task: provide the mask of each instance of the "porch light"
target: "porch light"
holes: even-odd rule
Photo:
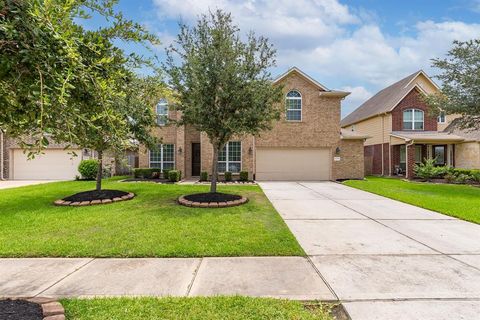
[[[252,155],[253,154],[253,150],[252,147],[249,147],[248,152],[249,155]]]
[[[341,150],[338,146],[335,151],[335,154],[338,155],[340,154]]]
[[[179,147],[178,149],[178,153],[181,154],[183,151],[182,147]]]

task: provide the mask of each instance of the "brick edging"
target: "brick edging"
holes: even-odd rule
[[[87,201],[77,202],[65,201],[61,199],[59,200],[54,201],[54,205],[59,206],[87,206],[105,204],[116,202],[125,201],[133,199],[136,195],[133,193],[128,193],[128,194],[121,197],[117,197],[112,199],[97,200]]]
[[[14,300],[22,300],[37,304],[42,308],[43,320],[65,320],[65,312],[63,307],[59,301],[55,298],[39,297],[34,297],[32,298],[11,298]]]
[[[248,198],[242,196],[242,198],[237,200],[232,201],[220,202],[211,202],[207,203],[195,202],[190,201],[184,198],[184,196],[180,196],[178,199],[178,203],[184,206],[190,207],[203,208],[221,208],[238,206],[244,204],[248,202]]]

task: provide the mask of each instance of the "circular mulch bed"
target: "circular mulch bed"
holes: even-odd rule
[[[237,206],[248,202],[248,199],[242,196],[222,193],[197,193],[199,194],[194,194],[182,196],[177,201],[182,205],[190,207],[208,208],[229,207]]]
[[[61,320],[65,320],[64,310],[63,306],[55,299],[45,298],[37,297],[39,298],[23,299],[22,298],[16,299],[10,299],[0,300],[0,319],[4,320],[51,320],[49,319]]]
[[[91,191],[81,192],[54,202],[55,205],[64,206],[84,206],[101,204],[105,204],[115,202],[123,201],[132,199],[135,195],[132,193],[124,192],[126,191],[104,189],[100,191],[93,190]]]

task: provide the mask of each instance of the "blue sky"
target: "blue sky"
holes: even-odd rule
[[[252,30],[269,38],[277,49],[277,67],[271,72],[276,76],[292,66],[296,66],[329,88],[347,90],[353,93],[343,102],[342,115],[346,115],[377,91],[415,71],[423,69],[432,76],[439,72],[430,67],[430,59],[443,56],[450,47],[453,39],[466,40],[480,36],[480,0],[406,0],[400,1],[378,0],[220,0],[121,0],[118,7],[127,17],[143,24],[160,37],[164,45],[154,49],[162,59],[164,55],[164,46],[170,44],[177,33],[179,19],[188,24],[195,24],[196,17],[209,9],[221,8],[230,11],[243,33]],[[126,47],[127,51],[139,48]]]

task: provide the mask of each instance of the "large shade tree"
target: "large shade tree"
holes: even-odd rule
[[[433,59],[433,66],[441,70],[441,73],[436,77],[442,82],[441,93],[427,96],[426,99],[430,106],[437,111],[442,110],[447,114],[458,114],[463,116],[455,121],[459,127],[466,129],[480,129],[480,39],[463,42],[454,41],[453,47],[448,53],[445,59]]]
[[[100,159],[97,180],[97,190],[101,189],[102,155],[107,150],[118,151],[132,143],[140,142],[150,145],[154,142],[149,133],[154,121],[152,108],[163,87],[159,76],[139,77],[134,71],[139,68],[148,67],[155,69],[154,60],[131,54],[127,54],[115,45],[116,41],[131,42],[146,46],[158,43],[158,39],[138,24],[124,18],[122,14],[114,10],[115,0],[0,0],[0,104],[2,108],[0,115],[0,125],[8,134],[21,142],[25,148],[35,148],[39,150],[48,145],[50,139],[96,150]],[[86,30],[77,21],[90,18],[90,14],[105,18],[105,24],[94,30]]]
[[[275,65],[275,50],[265,37],[257,37],[251,32],[242,40],[239,28],[233,24],[231,15],[220,10],[201,16],[193,28],[181,23],[179,33],[175,43],[167,49],[167,59],[164,68],[170,79],[170,83],[177,101],[176,108],[182,112],[180,125],[191,125],[207,135],[213,147],[212,175],[210,192],[216,192],[218,159],[219,151],[234,137],[250,134],[254,135],[271,128],[273,121],[279,118],[279,104],[282,94],[282,87],[272,85],[269,69]]]

